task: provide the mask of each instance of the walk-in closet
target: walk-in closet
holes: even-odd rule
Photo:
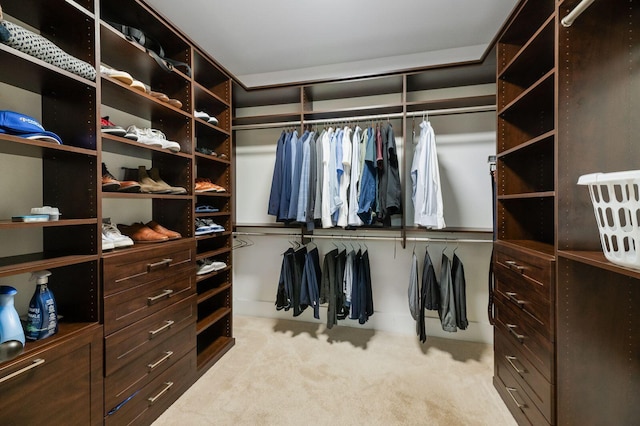
[[[169,0],[0,0],[0,425],[342,425],[640,425],[640,351],[638,321],[640,266],[640,166],[635,136],[640,130],[639,6],[636,0],[486,0],[371,2],[330,0],[326,2],[177,2]]]

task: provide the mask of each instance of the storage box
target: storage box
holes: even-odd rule
[[[578,181],[578,185],[588,185],[599,230],[602,247],[605,257],[612,263],[640,270],[640,170],[608,173],[594,173],[581,176]]]

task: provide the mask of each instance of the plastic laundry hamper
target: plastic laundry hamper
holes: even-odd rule
[[[599,230],[602,247],[605,257],[612,263],[640,270],[640,170],[608,173],[594,173],[581,176],[578,181],[578,185],[588,185]]]

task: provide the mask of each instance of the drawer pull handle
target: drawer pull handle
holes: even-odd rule
[[[165,325],[155,330],[151,331],[149,331],[149,339],[151,339],[157,335],[159,333],[170,328],[174,323],[174,321],[172,320],[167,320],[169,321],[165,321]]]
[[[506,294],[509,298],[512,301],[522,308],[526,303],[524,300],[516,299],[517,293],[513,292],[506,292]]]
[[[151,371],[159,365],[163,363],[163,362],[167,360],[173,355],[173,351],[167,351],[163,357],[154,363],[150,364],[148,364],[149,371]]]
[[[514,270],[522,274],[523,272],[524,274],[525,267],[518,265],[516,261],[510,260],[505,261],[505,262],[509,267],[509,268]]]
[[[165,393],[172,387],[174,383],[172,382],[164,382],[165,386],[156,396],[148,398],[149,404],[150,405],[154,404],[158,398],[159,398]]]
[[[526,370],[521,370],[517,368],[513,361],[515,361],[518,359],[515,357],[506,355],[505,357],[508,362],[517,373],[522,375],[522,374],[526,373]]]
[[[150,272],[154,269],[164,266],[168,267],[171,262],[174,260],[170,258],[166,258],[161,261],[154,263],[147,264],[147,270]]]
[[[517,325],[511,324],[507,324],[507,327],[510,333],[521,343],[523,342],[526,336],[518,333],[515,330],[516,327],[517,329]]]
[[[175,291],[171,289],[164,289],[161,294],[147,298],[148,300],[148,305],[151,305],[157,301],[164,298],[167,298]]]
[[[518,402],[513,393],[518,391],[517,390],[517,389],[509,387],[506,387],[506,389],[512,399],[519,409],[522,409],[527,407],[526,404],[522,404]]]
[[[29,365],[23,368],[5,376],[1,378],[0,379],[0,383],[2,383],[22,374],[39,366],[45,363],[45,359],[41,359],[39,358],[33,360],[32,364]]]

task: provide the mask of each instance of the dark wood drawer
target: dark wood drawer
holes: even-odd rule
[[[180,396],[195,380],[196,364],[196,353],[192,351],[160,374],[137,392],[132,394],[128,400],[105,416],[104,424],[109,425],[150,424]]]
[[[502,369],[500,375],[495,375],[493,381],[495,387],[510,411],[520,426],[528,425],[537,426],[542,426],[550,424],[532,402],[527,393],[523,391],[518,382],[508,370]]]
[[[112,374],[105,377],[105,415],[125,400],[183,357],[191,352],[195,353],[196,341],[195,326],[190,326],[184,328],[173,337],[163,342],[150,350],[145,352]]]
[[[507,304],[502,303],[500,299],[496,297],[494,310],[495,316],[495,325],[507,338],[507,340],[511,342],[520,349],[522,354],[537,368],[548,381],[552,381],[551,373],[553,370],[553,346],[551,342],[532,328],[527,322],[529,318],[523,315]]]
[[[496,329],[494,334],[495,358],[495,373],[498,377],[504,374],[503,370],[508,370],[516,380],[520,386],[549,422],[552,422],[554,409],[553,404],[554,398],[553,391],[554,387],[551,384],[533,365],[521,352],[519,348],[513,345],[509,340],[509,336],[505,336],[502,330]]]
[[[107,335],[163,309],[167,306],[177,302],[195,293],[195,275],[192,270],[183,268],[174,270],[170,269],[164,274],[151,274],[153,279],[144,283],[111,295],[104,298],[104,328]]]
[[[36,425],[40,424],[63,425],[99,425],[102,421],[102,368],[101,364],[102,342],[102,327],[96,327],[79,336],[56,343],[44,349],[1,365],[0,370],[0,425]]]
[[[525,277],[497,263],[494,268],[495,274],[495,295],[505,303],[515,308],[531,319],[530,323],[534,329],[547,338],[554,341],[554,313],[552,309],[552,304],[548,296],[538,291],[541,284]]]
[[[195,270],[195,242],[190,240],[153,244],[147,248],[106,255],[103,259],[104,295],[107,296],[126,289],[135,287],[159,279],[168,274],[178,270],[188,270],[193,274]]]
[[[531,290],[538,292],[544,297],[552,301],[554,300],[554,282],[555,258],[551,256],[529,250],[519,249],[511,246],[495,244],[495,257],[496,269],[500,269],[504,268],[520,275],[527,283],[531,285]]]
[[[120,330],[110,335],[105,338],[105,375],[113,374],[118,369],[176,335],[181,329],[187,326],[193,327],[197,317],[196,296],[194,295],[185,299]]]

